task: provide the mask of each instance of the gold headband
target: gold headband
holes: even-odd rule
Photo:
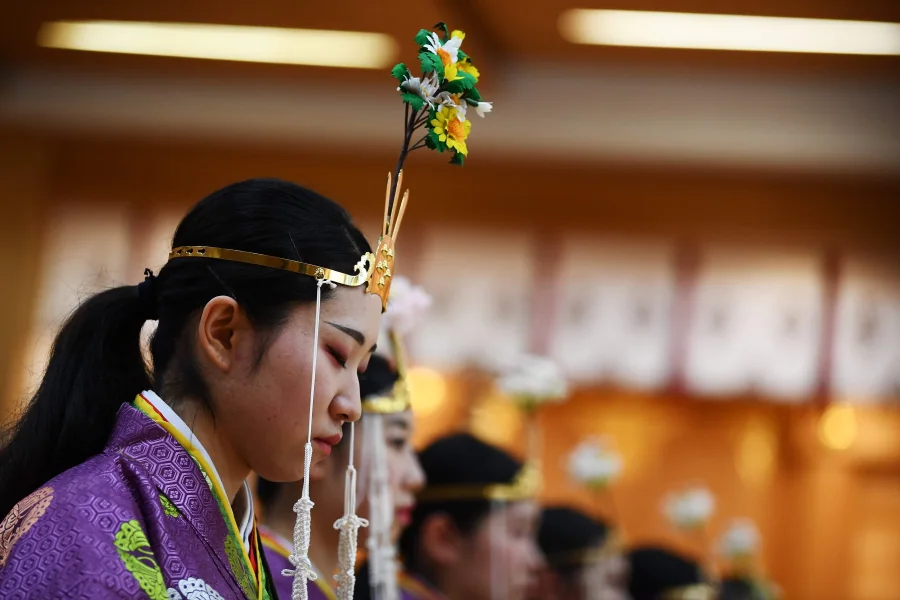
[[[622,551],[624,547],[621,536],[617,532],[613,531],[607,537],[603,544],[600,548],[593,547],[584,549],[567,552],[548,555],[547,560],[550,565],[554,567],[574,566],[592,564]]]
[[[526,463],[519,472],[511,484],[469,485],[465,484],[457,485],[431,486],[425,488],[416,498],[421,501],[487,500],[502,502],[511,502],[523,500],[534,499],[540,491],[541,485],[541,475],[539,465],[532,463]]]
[[[389,172],[385,204],[385,219],[376,252],[363,254],[354,267],[356,275],[350,275],[334,270],[302,262],[266,255],[249,252],[205,246],[184,246],[173,248],[169,255],[169,260],[184,258],[202,258],[222,260],[279,269],[350,287],[357,287],[366,282],[366,292],[381,297],[382,308],[386,310],[395,260],[394,241],[399,231],[408,198],[408,189],[399,203],[393,203],[392,209],[388,212],[391,202],[391,176]],[[398,176],[397,190],[402,186],[402,170]]]
[[[406,363],[405,352],[400,338],[392,329],[389,333],[389,339],[393,352],[398,378],[394,385],[390,394],[385,396],[379,396],[363,399],[362,404],[362,412],[373,414],[395,414],[411,408],[411,396],[406,375]]]
[[[716,600],[718,593],[716,586],[706,583],[699,583],[673,588],[666,591],[659,597],[663,600]]]

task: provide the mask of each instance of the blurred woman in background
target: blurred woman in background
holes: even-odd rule
[[[360,376],[360,389],[363,400],[364,419],[355,425],[355,463],[359,469],[358,487],[361,515],[370,517],[370,508],[365,491],[370,485],[373,459],[364,450],[370,446],[367,435],[378,432],[383,436],[387,462],[387,475],[393,514],[392,538],[396,542],[403,527],[409,522],[415,502],[415,495],[424,485],[423,473],[411,444],[414,423],[411,410],[407,409],[379,415],[383,422],[377,431],[372,426],[370,408],[373,402],[391,396],[399,377],[393,365],[381,355],[371,356],[366,372]],[[308,584],[309,599],[335,598],[334,575],[338,566],[339,532],[334,529],[334,523],[343,516],[345,485],[345,473],[349,459],[349,425],[346,425],[344,439],[334,447],[332,455],[318,464],[311,472],[310,495],[316,504],[317,518],[314,522],[309,555],[319,575],[317,580]],[[292,578],[281,576],[281,570],[291,568],[289,559],[295,515],[291,507],[299,496],[300,484],[277,484],[261,479],[259,485],[259,496],[264,505],[262,535],[263,547],[280,598],[290,598]],[[365,564],[358,574],[355,598],[371,598],[369,568]],[[370,533],[364,528],[359,534],[365,539]]]
[[[542,570],[534,600],[627,600],[627,563],[611,530],[603,523],[571,508],[561,507],[550,507],[543,510],[538,538],[547,565]]]
[[[9,514],[0,526],[0,598],[113,598],[274,597],[260,554],[252,501],[246,479],[251,470],[276,482],[301,479],[309,425],[317,463],[341,440],[341,424],[360,418],[358,371],[364,371],[378,334],[383,302],[364,285],[372,271],[368,243],[340,205],[295,184],[259,178],[224,187],[198,203],[178,225],[170,259],[156,278],[150,271],[142,284],[111,289],[91,297],[74,312],[58,334],[41,385],[0,450],[0,514]],[[151,343],[150,373],[141,354],[140,333],[148,319],[160,322]],[[314,397],[310,400],[313,356],[320,353]],[[316,409],[310,423],[310,401]]]
[[[401,553],[407,572],[402,581],[403,590],[416,599],[446,598],[450,600],[521,600],[534,581],[542,559],[535,540],[540,511],[535,499],[537,484],[534,471],[506,453],[467,434],[457,434],[437,440],[419,454],[428,483],[413,514],[412,523],[401,536]]]
[[[630,571],[628,590],[632,600],[718,600],[718,591],[716,587],[707,582],[700,564],[696,561],[660,547],[638,547],[631,550],[628,555]]]

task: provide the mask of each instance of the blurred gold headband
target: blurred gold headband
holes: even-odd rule
[[[393,351],[395,364],[398,377],[389,395],[367,398],[362,400],[362,412],[372,414],[395,414],[411,408],[411,396],[407,382],[406,359],[402,341],[395,331],[391,330],[389,334],[389,340]]]
[[[534,499],[540,491],[541,485],[540,467],[532,463],[527,463],[522,468],[511,484],[502,484],[472,485],[468,484],[433,486],[426,487],[416,498],[421,501],[487,500],[502,502],[511,502],[523,500]]]
[[[621,536],[617,532],[613,531],[607,537],[601,547],[597,548],[595,547],[561,553],[551,554],[547,556],[547,560],[550,565],[554,567],[559,567],[585,565],[591,564],[597,562],[615,554],[623,550],[624,546]]]
[[[395,260],[394,241],[399,231],[408,198],[408,191],[404,193],[400,202],[394,203],[389,215],[391,191],[391,175],[388,173],[387,192],[385,206],[385,218],[379,243],[375,253],[368,252],[362,255],[354,268],[356,274],[352,275],[311,264],[262,254],[207,246],[184,246],[173,248],[169,255],[169,261],[181,258],[202,258],[222,260],[267,267],[291,272],[350,287],[357,287],[366,282],[366,292],[381,297],[382,308],[386,310]],[[402,185],[402,170],[398,176],[397,189]]]
[[[698,583],[670,589],[664,592],[661,596],[661,600],[716,600],[718,596],[718,591],[716,586],[706,583]]]

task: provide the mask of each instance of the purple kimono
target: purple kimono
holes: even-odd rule
[[[291,600],[293,578],[281,574],[283,570],[293,570],[289,557],[292,549],[289,542],[264,526],[260,526],[260,535],[262,542],[262,549],[271,574],[273,586],[279,600]],[[319,580],[307,582],[307,589],[309,600],[332,600],[336,597],[329,587],[327,591],[322,588],[326,583]]]
[[[0,596],[6,600],[62,598],[82,599],[147,598],[154,600],[211,600],[258,597],[256,574],[248,571],[243,547],[237,547],[201,468],[184,447],[162,427],[136,407],[126,403],[120,408],[115,426],[104,452],[56,477],[14,507],[0,525]],[[260,597],[270,599],[264,589]]]

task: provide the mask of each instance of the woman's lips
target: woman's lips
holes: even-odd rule
[[[397,522],[402,526],[407,526],[411,523],[414,506],[413,505],[397,508],[395,513]]]
[[[321,437],[312,439],[315,447],[327,456],[330,456],[333,447],[339,443],[343,437],[340,433],[329,437]]]

